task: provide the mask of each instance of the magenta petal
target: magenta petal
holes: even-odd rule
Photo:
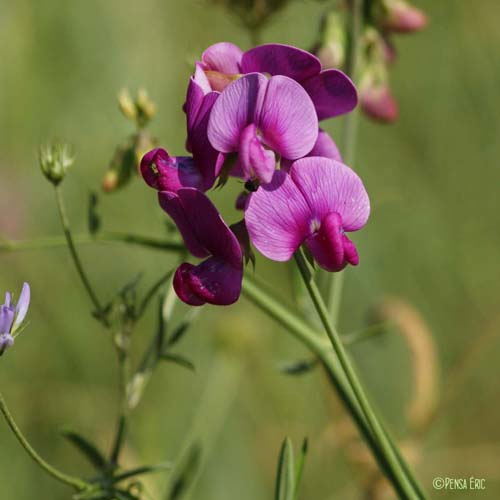
[[[158,148],[149,152],[142,158],[140,168],[143,177],[147,184],[160,191],[170,191],[175,192],[182,187],[194,187],[198,189],[203,189],[203,180],[200,172],[191,157],[170,157],[164,149]]]
[[[207,303],[218,305],[230,305],[237,301],[240,295],[243,270],[243,266],[234,267],[222,260],[213,257],[204,261],[197,266],[187,263],[182,264],[178,269],[174,277],[174,287],[177,294],[181,300],[191,305],[200,305]]]
[[[175,222],[183,238],[185,245],[192,255],[199,258],[204,258],[208,256],[209,252],[198,238],[191,224],[191,221],[186,214],[177,193],[163,191],[158,193],[158,197],[160,205],[165,211]],[[187,190],[191,188],[183,188]]]
[[[338,161],[342,163],[341,155],[337,146],[333,140],[328,133],[319,128],[318,137],[314,146],[307,156],[319,156],[329,158]]]
[[[344,257],[347,263],[355,266],[359,264],[359,256],[355,245],[345,234],[342,236],[344,251]]]
[[[306,244],[314,258],[322,268],[328,271],[333,272],[339,271],[345,267],[347,263],[344,257],[344,250],[342,228],[342,218],[335,212],[327,215],[321,222],[319,230],[312,235],[306,240]]]
[[[353,83],[342,71],[335,69],[329,69],[323,71],[317,75],[301,83],[312,99],[316,110],[319,121],[325,119],[340,115],[351,111],[356,107],[358,98],[356,89]]]
[[[290,176],[282,171],[276,171],[271,183],[262,186],[249,197],[245,214],[245,221],[251,239],[256,248],[264,255],[272,260],[281,261],[289,260],[305,238],[310,234],[309,223],[311,216],[310,209],[301,192],[295,185]]]
[[[239,158],[239,162],[244,174],[244,179],[257,179],[262,183],[267,183],[271,182],[276,165],[276,160],[273,152],[264,148],[261,141],[257,136],[257,127],[253,124],[249,124],[243,131],[240,139]]]
[[[284,157],[292,160],[305,156],[312,148],[317,140],[318,128],[317,118],[313,103],[301,85],[286,76],[273,76],[269,81],[267,90],[258,119],[258,126],[261,131],[265,143]]]
[[[290,174],[294,182],[298,186],[307,202],[312,208],[314,218],[321,220],[331,212],[337,212],[342,218],[343,230],[348,231],[356,231],[365,225],[368,219],[370,211],[370,204],[368,195],[360,178],[352,169],[334,160],[320,157],[305,157],[294,162],[290,170]]]
[[[237,46],[228,42],[222,42],[213,45],[206,49],[202,56],[202,60],[209,69],[228,74],[235,74],[240,73],[240,63],[243,53],[243,51]]]
[[[215,149],[223,153],[238,151],[241,131],[249,124],[255,122],[256,114],[261,109],[264,96],[269,82],[264,75],[254,73],[243,77],[233,82],[222,92],[212,108],[208,125],[208,137],[211,144]]]
[[[321,70],[321,63],[318,58],[308,52],[298,48],[286,45],[278,44],[266,44],[251,49],[244,53],[241,62],[241,71],[244,73],[259,72],[268,73],[272,75],[283,75],[298,81],[304,80],[318,74]]]

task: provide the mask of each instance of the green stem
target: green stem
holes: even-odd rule
[[[296,262],[309,293],[344,373],[371,430],[390,469],[390,478],[397,489],[406,498],[419,498],[421,493],[413,487],[414,479],[408,479],[407,468],[400,463],[400,454],[395,452],[393,446],[372,408],[344,348],[341,340],[330,319],[330,315],[312,275],[311,271],[301,249],[295,253]]]
[[[64,202],[60,188],[55,186],[56,200],[65,238],[72,258],[80,278],[96,310],[98,316],[105,326],[109,326],[109,325],[104,313],[103,308],[93,288],[87,275],[86,274],[76,249],[72,236],[67,216]]]
[[[349,44],[345,70],[356,85],[358,76],[360,41],[362,22],[364,0],[351,0],[350,7]],[[344,118],[341,148],[344,163],[353,168],[355,157],[359,112],[356,108]],[[345,278],[344,272],[340,272],[330,277],[327,295],[327,305],[332,317],[338,320]]]
[[[59,481],[73,487],[78,491],[84,491],[90,488],[89,484],[79,478],[68,475],[60,471],[49,464],[33,449],[18,427],[9,411],[1,392],[0,394],[0,411],[3,415],[7,423],[19,442],[32,459],[44,470],[50,475]]]
[[[305,322],[275,300],[272,296],[261,289],[250,276],[246,276],[243,282],[243,294],[255,305],[280,324],[299,341],[320,359],[330,380],[337,391],[340,398],[353,419],[366,443],[370,448],[377,462],[383,471],[391,478],[391,473],[384,456],[381,452],[366,418],[340,366],[331,349],[325,350],[324,340]],[[399,490],[399,483],[394,484],[402,498],[408,498],[403,490]]]
[[[114,243],[112,242],[132,244],[163,250],[182,252],[185,248],[183,244],[178,242],[165,240],[141,235],[132,234],[115,231],[102,231],[95,235],[86,233],[78,234],[72,234],[73,244]],[[65,236],[54,236],[34,239],[17,241],[7,240],[0,240],[0,252],[5,251],[16,251],[41,249],[62,247],[67,245],[67,240]]]

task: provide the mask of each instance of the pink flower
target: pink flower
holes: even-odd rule
[[[265,256],[276,261],[285,261],[291,258],[300,245],[305,244],[321,267],[329,271],[340,271],[348,264],[357,265],[359,261],[358,253],[353,242],[349,240],[345,233],[359,230],[366,224],[370,211],[369,199],[362,182],[355,172],[348,167],[332,159],[317,157],[307,157],[294,162],[288,174],[283,171],[276,171],[271,183],[260,187],[249,199],[245,213],[246,225],[251,239],[256,248]]]

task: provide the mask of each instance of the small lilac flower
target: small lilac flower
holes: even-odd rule
[[[280,44],[267,44],[255,47],[244,53],[236,46],[225,41],[211,46],[204,52],[200,69],[205,70],[206,80],[212,90],[223,90],[229,83],[241,75],[255,72],[286,76],[300,83],[309,95],[315,106],[319,121],[352,111],[357,103],[357,96],[355,87],[349,78],[342,72],[336,69],[323,70],[320,60],[312,54],[304,50],[292,46]]]
[[[353,242],[348,239],[345,233],[359,230],[366,224],[370,210],[369,199],[362,182],[355,172],[348,167],[334,160],[320,157],[310,157],[297,160],[292,166],[288,174],[281,170],[275,172],[272,182],[259,188],[250,198],[245,213],[246,226],[253,244],[264,256],[276,261],[287,261],[304,242],[320,266],[329,271],[340,271],[348,264],[357,265],[359,261],[358,253]]]
[[[207,259],[197,266],[189,263],[181,263],[174,276],[174,288],[179,298],[189,305],[198,306],[208,303],[218,305],[229,305],[237,301],[240,295],[243,269],[242,251],[238,239],[224,221],[215,207],[205,194],[193,188],[180,188],[175,192],[162,191],[158,193],[159,201],[161,206],[177,225],[187,248],[193,256]]]
[[[11,294],[7,292],[5,296],[5,303],[0,306],[0,355],[2,355],[7,348],[13,345],[16,334],[19,330],[28,310],[30,299],[30,288],[28,283],[24,283],[22,289],[19,299],[16,305],[12,304],[11,298]]]
[[[210,188],[211,176],[208,180],[203,178],[202,173],[197,167],[192,157],[182,157],[184,156],[171,157],[163,148],[156,148],[147,153],[142,159],[140,166],[141,173],[144,179],[149,186],[160,191],[167,191],[176,192],[183,187],[193,187],[204,191]]]
[[[284,157],[293,160],[305,156],[314,146],[318,133],[318,123],[313,103],[302,87],[296,81],[284,76],[275,76],[268,79],[263,74],[253,73],[242,77],[229,85],[220,95],[212,109],[208,126],[208,138],[215,149],[224,153],[239,152],[239,165],[246,180],[258,180],[265,184],[271,181],[276,164],[275,152]]]

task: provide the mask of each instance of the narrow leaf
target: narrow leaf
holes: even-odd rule
[[[293,500],[298,500],[299,496],[299,491],[302,478],[305,461],[308,450],[308,439],[304,438],[301,449],[299,457],[295,467],[295,472],[294,491]]]
[[[182,466],[174,481],[173,485],[168,496],[168,500],[180,500],[189,486],[198,469],[201,456],[201,447],[198,445],[193,445],[190,450],[186,460]]]
[[[172,362],[179,365],[192,371],[195,371],[195,367],[193,363],[186,358],[180,355],[169,353],[165,353],[160,356],[161,360]]]
[[[99,214],[97,209],[98,205],[98,196],[96,192],[92,191],[89,195],[88,218],[88,230],[91,235],[95,235],[99,230],[101,226],[101,218]]]
[[[94,466],[98,470],[102,471],[108,468],[109,464],[105,457],[93,443],[74,431],[70,430],[63,430],[62,435],[66,439],[82,453]]]
[[[161,464],[137,467],[116,475],[112,479],[112,483],[117,483],[135,476],[166,470],[171,469],[172,465],[169,463],[165,463]]]
[[[310,360],[300,360],[287,363],[282,365],[280,371],[288,375],[301,375],[307,373],[311,371],[316,367],[318,363],[318,359],[314,359]]]
[[[277,475],[275,489],[275,500],[294,500],[294,483],[295,473],[293,451],[293,447],[289,438],[286,438],[282,444],[278,460]]]

